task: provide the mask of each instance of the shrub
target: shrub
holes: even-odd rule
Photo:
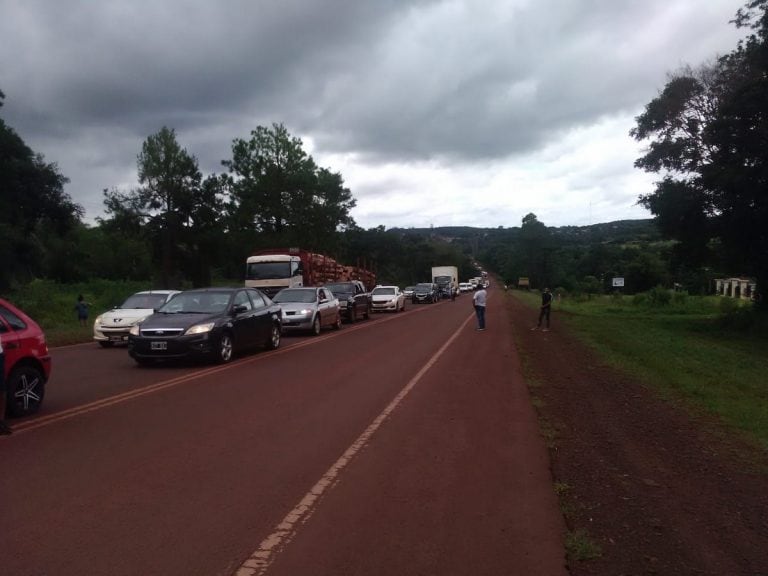
[[[672,294],[669,290],[665,289],[661,286],[657,286],[648,291],[648,298],[651,305],[656,306],[666,306],[671,302],[672,298]]]

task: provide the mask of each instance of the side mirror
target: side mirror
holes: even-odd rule
[[[235,305],[231,311],[235,314],[239,314],[244,312],[247,311],[247,307],[244,305]]]

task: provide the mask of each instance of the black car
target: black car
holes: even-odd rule
[[[139,364],[147,364],[158,360],[181,359],[199,357],[222,363],[230,362],[235,352],[258,346],[274,349],[279,346],[281,334],[281,308],[256,288],[235,288],[210,288],[185,291],[177,295],[151,315],[131,329],[128,342],[129,355]]]
[[[433,283],[419,283],[414,288],[412,299],[412,303],[435,303],[439,298],[439,294],[437,285]]]

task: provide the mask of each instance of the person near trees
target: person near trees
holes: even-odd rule
[[[545,326],[542,331],[548,331],[550,326],[550,321],[551,305],[553,297],[549,288],[545,287],[540,298],[542,298],[541,303],[537,326],[534,329],[542,328],[542,323],[545,319]]]
[[[81,326],[86,326],[88,319],[88,311],[90,304],[86,302],[82,294],[79,294],[77,300],[77,302],[74,308],[77,314],[78,320]]]
[[[546,287],[542,293],[542,300],[538,319],[538,323],[536,327],[532,328],[532,331],[542,327],[542,321],[546,318],[546,324],[542,331],[549,331],[550,323],[550,317],[552,298],[551,290]]]

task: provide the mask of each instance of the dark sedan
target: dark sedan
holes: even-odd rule
[[[439,294],[437,285],[433,283],[419,283],[414,288],[412,299],[412,303],[435,303],[439,298]]]
[[[129,355],[139,364],[147,364],[158,360],[181,359],[199,357],[222,363],[230,362],[236,352],[260,346],[272,349],[279,347],[281,332],[281,308],[258,290],[251,288],[209,288],[182,292],[140,323],[132,327],[128,342]]]

